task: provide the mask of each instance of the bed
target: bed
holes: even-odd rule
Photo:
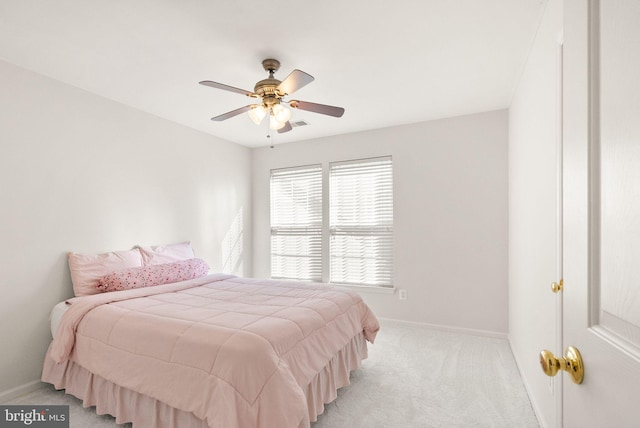
[[[225,274],[216,273],[185,280],[79,296],[57,305],[52,314],[52,330],[54,337],[45,357],[42,380],[83,400],[84,406],[96,406],[96,412],[114,415],[118,423],[133,422],[134,427],[185,428],[195,427],[280,428],[308,427],[324,409],[324,404],[334,400],[338,388],[348,385],[350,372],[359,368],[362,360],[367,357],[367,341],[373,343],[379,328],[378,321],[357,293],[341,290],[322,284],[242,278]]]

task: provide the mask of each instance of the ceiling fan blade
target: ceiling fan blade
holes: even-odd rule
[[[236,116],[245,112],[251,109],[255,104],[251,104],[253,105],[248,105],[228,112],[218,116],[211,118],[212,121],[223,121],[232,117]]]
[[[345,111],[345,108],[321,104],[297,100],[293,100],[288,103],[292,108],[296,108],[302,110],[318,113],[335,117],[342,117]]]
[[[300,70],[295,69],[280,83],[277,89],[283,94],[291,94],[306,85],[310,83],[314,80],[314,77]]]
[[[277,130],[278,133],[285,133],[290,131],[293,129],[292,126],[288,120],[285,124],[285,126]]]
[[[216,82],[210,81],[200,81],[199,84],[215,88],[237,93],[251,97],[257,97],[257,95],[250,91],[234,87]]]

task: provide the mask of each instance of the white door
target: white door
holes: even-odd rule
[[[584,360],[584,379],[582,384],[575,384],[563,373],[563,428],[586,427],[640,427],[640,0],[565,0],[564,19],[564,230],[564,345],[578,348]]]

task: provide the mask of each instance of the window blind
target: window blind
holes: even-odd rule
[[[271,170],[271,278],[278,278],[322,281],[322,165],[312,165],[310,166]]]
[[[330,282],[379,286],[392,286],[393,214],[393,196],[392,163],[391,156],[354,161],[330,163]]]

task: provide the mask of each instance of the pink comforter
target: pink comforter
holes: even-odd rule
[[[301,283],[246,279],[218,274],[194,280],[148,288],[100,294],[71,299],[71,307],[63,317],[47,357],[61,363],[69,359],[110,381],[193,414],[213,427],[250,427],[277,428],[296,427],[308,417],[306,399],[302,390],[338,351],[354,337],[363,333],[367,340],[374,341],[379,325],[374,315],[356,293],[337,290],[326,286]]]

